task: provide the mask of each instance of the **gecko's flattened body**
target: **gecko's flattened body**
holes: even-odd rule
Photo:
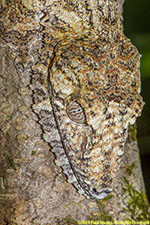
[[[133,124],[140,113],[143,105],[142,99],[139,93],[140,88],[139,75],[137,69],[140,57],[135,47],[125,38],[120,46],[116,43],[109,46],[104,46],[105,51],[102,51],[101,42],[97,40],[96,47],[94,44],[78,40],[71,45],[61,46],[56,53],[50,72],[50,78],[53,97],[51,101],[57,124],[64,150],[65,157],[57,160],[57,163],[62,166],[65,172],[69,178],[69,182],[73,183],[86,196],[93,198],[101,199],[111,192],[113,179],[119,168],[120,161],[124,152],[124,147],[127,136],[127,132],[129,124]],[[132,67],[130,66],[132,61]]]

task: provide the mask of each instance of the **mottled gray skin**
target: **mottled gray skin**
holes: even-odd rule
[[[18,71],[25,73],[30,71],[31,77],[30,88],[33,92],[33,110],[38,114],[39,122],[42,126],[44,131],[44,139],[49,142],[57,158],[56,164],[62,167],[70,182],[77,188],[79,192],[88,198],[101,199],[112,191],[113,180],[120,166],[120,161],[122,158],[129,125],[135,123],[136,118],[140,115],[143,106],[143,102],[140,93],[140,73],[139,68],[140,60],[140,56],[137,50],[128,39],[124,36],[122,28],[121,5],[121,1],[111,0],[92,1],[88,0],[80,1],[18,1],[11,1],[6,5],[4,2],[1,23],[1,41],[4,45],[8,45],[14,49],[14,65]]]

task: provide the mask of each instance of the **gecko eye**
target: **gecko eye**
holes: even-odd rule
[[[73,121],[80,124],[86,124],[86,118],[84,110],[79,103],[75,102],[73,102],[67,106],[66,111],[69,118]]]

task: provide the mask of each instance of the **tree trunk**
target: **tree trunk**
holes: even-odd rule
[[[139,60],[140,56],[136,49],[124,35],[122,25],[122,0],[78,0],[50,1],[44,0],[24,1],[18,0],[14,1],[1,1],[0,38],[0,104],[0,150],[1,154],[0,171],[0,224],[4,225],[9,224],[28,225],[32,224],[51,225],[77,224],[77,221],[95,220],[105,224],[101,221],[121,221],[126,220],[145,221],[149,220],[149,206],[146,198],[136,136],[136,128],[134,124],[136,117],[140,115],[143,105],[140,93]],[[103,194],[93,196],[89,190],[92,184],[92,180],[90,176],[93,164],[89,162],[86,169],[79,159],[85,145],[84,143],[79,143],[80,151],[72,155],[73,160],[66,151],[67,141],[70,140],[69,146],[73,152],[76,144],[75,139],[77,133],[78,137],[86,133],[84,139],[95,140],[92,132],[98,133],[99,137],[104,136],[103,130],[107,133],[112,132],[112,136],[107,140],[114,147],[115,129],[119,129],[117,147],[117,152],[111,151],[99,165],[106,168],[106,164],[110,164],[98,180]],[[69,128],[65,129],[68,123],[63,121],[66,115],[62,110],[62,102],[66,101],[66,97],[70,105],[73,97],[80,103],[75,106],[80,110],[81,121],[77,121],[76,114],[71,114],[68,108],[69,121],[74,120],[71,130],[75,135],[68,136]],[[73,170],[77,178],[76,182],[72,181],[68,182],[63,170],[71,180],[71,176],[63,161],[66,156],[61,156],[63,147],[70,162],[69,170]],[[106,119],[108,115],[100,103],[104,101],[106,105],[118,123],[107,128],[108,123]],[[95,78],[90,78],[91,73],[96,77],[99,70],[101,75],[97,92],[97,83],[92,83]],[[86,175],[90,183],[88,187],[86,179],[82,181],[81,172],[88,170]],[[98,144],[107,147],[104,138]],[[83,123],[77,130],[73,130],[77,123]],[[91,107],[89,104],[89,112],[86,104],[89,100],[91,95]],[[92,110],[95,117],[100,119],[93,123]],[[108,175],[109,179],[104,182],[102,175]],[[73,166],[81,166],[78,174]],[[102,199],[111,188],[112,191],[106,198]],[[97,97],[93,93],[100,93],[103,98]],[[121,87],[119,91],[114,91],[114,87]],[[76,133],[84,126],[84,132]],[[99,117],[98,111],[102,110],[103,114]],[[53,150],[58,158],[55,165],[55,156]],[[82,88],[83,82],[89,85]],[[74,91],[70,98],[66,96]],[[80,105],[85,105],[84,112]],[[89,80],[85,77],[89,72]],[[102,124],[98,124],[103,116]],[[127,138],[127,127],[131,124],[129,128]],[[114,104],[110,109],[110,102]],[[99,156],[103,157],[103,150]],[[91,128],[86,128],[88,123]],[[77,188],[83,194],[78,193]],[[120,114],[116,117],[115,112]],[[87,102],[83,101],[86,97]],[[112,167],[113,158],[114,162]]]

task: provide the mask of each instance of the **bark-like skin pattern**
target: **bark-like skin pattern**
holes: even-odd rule
[[[1,26],[0,35],[1,41],[4,45],[8,45],[14,49],[14,65],[18,71],[23,72],[30,71],[31,75],[31,84],[30,88],[33,94],[33,110],[39,115],[39,123],[42,125],[44,133],[43,137],[51,146],[57,158],[56,164],[62,167],[64,172],[68,178],[68,182],[72,183],[78,190],[82,194],[88,198],[97,199],[102,199],[112,191],[113,179],[117,174],[124,151],[124,147],[128,132],[128,126],[135,123],[136,119],[140,114],[143,107],[142,97],[140,95],[140,73],[139,69],[140,61],[140,55],[135,47],[123,34],[121,16],[121,0],[97,0],[92,1],[88,0],[70,1],[66,0],[60,1],[25,1],[17,0],[2,4]]]

